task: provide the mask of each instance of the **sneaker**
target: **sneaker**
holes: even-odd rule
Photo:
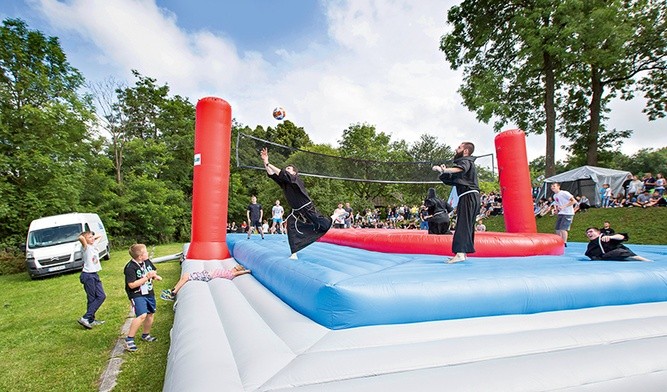
[[[89,321],[85,318],[83,317],[79,319],[78,322],[80,325],[87,329],[92,329],[93,327]]]
[[[175,295],[170,291],[172,290],[163,290],[161,293],[160,298],[167,301],[174,301],[175,299]]]
[[[152,342],[157,341],[157,338],[152,336],[153,335],[148,334],[146,335],[142,335],[141,339],[144,341],[148,342]]]
[[[133,352],[137,351],[137,347],[135,343],[134,339],[130,340],[125,339],[125,350],[129,352]]]
[[[103,320],[94,320],[94,321],[90,323],[93,326],[98,326],[103,324],[106,322]]]

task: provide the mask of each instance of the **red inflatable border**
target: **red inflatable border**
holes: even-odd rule
[[[340,245],[380,252],[412,254],[424,254],[452,256],[452,235],[431,235],[424,230],[386,229],[332,229],[319,241]],[[475,253],[468,255],[474,257],[503,257],[549,255],[561,255],[565,252],[562,238],[554,234],[534,233],[477,232],[475,236]]]

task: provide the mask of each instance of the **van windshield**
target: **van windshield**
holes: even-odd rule
[[[51,246],[78,241],[78,237],[82,231],[82,224],[70,224],[66,225],[53,227],[32,231],[28,234],[28,248],[38,248]]]

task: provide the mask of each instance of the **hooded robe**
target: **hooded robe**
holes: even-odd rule
[[[291,252],[295,253],[316,241],[326,233],[332,227],[332,222],[330,217],[321,215],[317,210],[309,196],[301,179],[298,175],[293,175],[282,169],[278,174],[273,174],[267,175],[280,186],[288,203],[292,209],[291,213],[286,217],[287,227],[287,234]]]
[[[451,234],[450,227],[449,213],[454,209],[447,202],[437,197],[434,188],[429,188],[427,197],[424,201],[424,205],[427,209],[428,215],[431,217],[427,219],[428,225],[428,230],[429,234]]]

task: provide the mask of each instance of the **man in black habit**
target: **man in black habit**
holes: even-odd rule
[[[637,255],[621,243],[629,239],[628,235],[624,233],[619,233],[608,235],[603,235],[599,229],[594,227],[589,227],[586,231],[586,235],[589,241],[585,255],[592,260],[607,260],[624,261],[628,260],[643,261],[652,261],[643,257]]]
[[[272,179],[278,184],[283,191],[286,199],[292,210],[286,219],[288,230],[287,229],[288,240],[292,254],[290,259],[297,259],[297,252],[314,242],[325,234],[332,227],[332,219],[319,213],[308,195],[303,182],[299,176],[296,168],[292,165],[288,165],[282,170],[275,166],[269,163],[268,150],[264,147],[261,152],[261,157],[268,175]]]
[[[474,143],[464,142],[457,147],[455,156],[451,168],[444,165],[433,166],[433,170],[440,173],[439,178],[444,184],[455,186],[459,198],[456,210],[457,220],[452,243],[452,251],[455,255],[446,262],[450,264],[466,260],[467,254],[475,252],[474,246],[475,220],[480,211],[480,198],[477,174],[474,162],[476,158],[472,156],[474,149]]]
[[[427,215],[424,216],[424,220],[428,221],[428,234],[451,234],[449,214],[453,209],[447,202],[437,197],[435,188],[429,188],[428,191],[427,197],[424,201],[424,205],[427,210]]]

